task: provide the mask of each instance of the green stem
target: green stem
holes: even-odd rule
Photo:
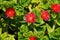
[[[55,23],[53,26],[53,32],[55,29]]]
[[[28,5],[30,6],[28,7],[30,12],[32,12],[32,8],[31,10],[32,5]]]

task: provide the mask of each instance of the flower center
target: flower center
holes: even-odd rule
[[[32,17],[30,17],[30,20],[32,20]]]
[[[55,6],[54,10],[58,9],[56,8]]]
[[[9,12],[10,15],[12,12]]]

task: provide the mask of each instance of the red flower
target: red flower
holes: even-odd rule
[[[15,16],[16,13],[14,9],[12,8],[8,8],[5,13],[6,16],[10,18]]]
[[[51,8],[53,12],[58,12],[56,13],[60,12],[60,4],[52,4]]]
[[[28,12],[30,13],[26,14],[25,19],[26,22],[33,23],[35,22],[36,15],[32,12]]]
[[[32,36],[28,39],[32,40],[36,40],[36,37],[34,36]]]
[[[41,18],[45,21],[47,21],[50,17],[49,12],[44,10],[41,12]]]

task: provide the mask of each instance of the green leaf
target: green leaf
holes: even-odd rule
[[[39,38],[40,38],[44,36],[44,29],[37,31],[34,27],[34,35]]]
[[[0,0],[1,3],[3,0]]]
[[[24,14],[23,13],[17,10],[16,11],[16,16],[20,16]]]
[[[15,3],[17,3],[17,0],[8,0]]]
[[[47,24],[46,25],[48,33],[52,32],[52,28]]]
[[[38,27],[41,25],[39,24],[34,23],[35,26]]]
[[[33,8],[32,11],[33,12],[34,12],[39,18],[41,14],[39,10],[41,9],[39,9],[36,7],[37,8]]]
[[[16,4],[14,7],[16,12],[16,16],[20,16],[25,14],[23,14],[24,8],[22,6]]]
[[[30,1],[31,0],[19,0],[19,4],[24,7],[27,6],[28,6],[28,5]]]
[[[27,32],[23,33],[23,36],[27,38],[31,36],[35,36],[34,35],[32,31]]]
[[[52,18],[56,19],[55,18],[57,17],[57,14],[55,13],[51,13]]]
[[[21,40],[29,40],[25,38],[20,38],[22,39],[18,39]]]
[[[14,7],[15,9],[21,12],[23,12],[24,8],[21,6],[16,4]]]
[[[0,28],[0,36],[2,33],[2,28]]]
[[[60,35],[60,27],[55,30],[56,35]]]
[[[31,36],[35,36],[34,35],[32,31],[27,32],[23,33],[23,36],[27,38]]]
[[[42,36],[44,37],[40,38],[40,40],[48,40],[50,39],[46,36]]]
[[[28,34],[28,36],[34,35],[32,31],[29,31]]]
[[[26,32],[24,33],[23,34],[24,37],[29,37],[28,32]]]
[[[22,25],[20,28],[20,32],[25,33],[23,32],[28,32],[29,31],[27,26],[26,25]]]
[[[57,14],[57,18],[53,21],[59,26],[60,26],[60,14]]]
[[[1,33],[0,35],[0,40],[2,40]]]
[[[60,26],[60,20],[59,19],[57,20],[58,19],[54,20],[55,23]]]
[[[40,24],[40,25],[44,24],[44,21],[42,20],[40,11],[35,8],[32,9],[32,10],[36,15],[37,17],[36,22]]]
[[[40,25],[44,24],[44,22],[41,17],[39,18],[36,19],[36,20],[39,24],[40,22]]]
[[[49,37],[52,38],[54,38],[55,34],[55,30],[54,32],[55,29],[55,25],[54,24],[52,29],[48,24],[46,24]]]
[[[59,5],[60,4],[60,0],[58,0]]]
[[[33,0],[31,2],[33,3],[37,3],[43,1],[41,0]]]
[[[34,32],[34,35],[38,38],[40,38],[44,36],[44,32],[42,31],[38,32]]]
[[[51,4],[58,3],[58,0],[49,0],[50,5]]]
[[[7,32],[3,33],[1,36],[2,38],[6,38],[8,36]]]
[[[44,9],[48,9],[50,6],[48,3],[46,4],[39,4],[38,7]]]
[[[22,37],[23,36],[19,33],[21,32],[18,32],[18,38],[19,40],[21,36]]]
[[[15,36],[12,36],[8,37],[8,40],[15,40],[14,37]]]
[[[50,38],[54,38],[55,34],[55,32],[50,32],[49,35]]]

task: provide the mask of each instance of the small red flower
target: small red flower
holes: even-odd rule
[[[48,21],[48,20],[50,17],[49,12],[44,10],[41,12],[41,17],[44,21]]]
[[[28,12],[30,13],[26,14],[25,19],[26,22],[33,23],[35,22],[36,15],[32,12]]]
[[[5,15],[9,18],[14,17],[16,13],[14,9],[12,8],[8,8],[5,13]]]
[[[30,36],[30,38],[28,39],[32,40],[36,40],[36,37],[34,36]]]
[[[52,4],[51,8],[53,12],[55,12],[59,13],[60,11],[60,4]]]

